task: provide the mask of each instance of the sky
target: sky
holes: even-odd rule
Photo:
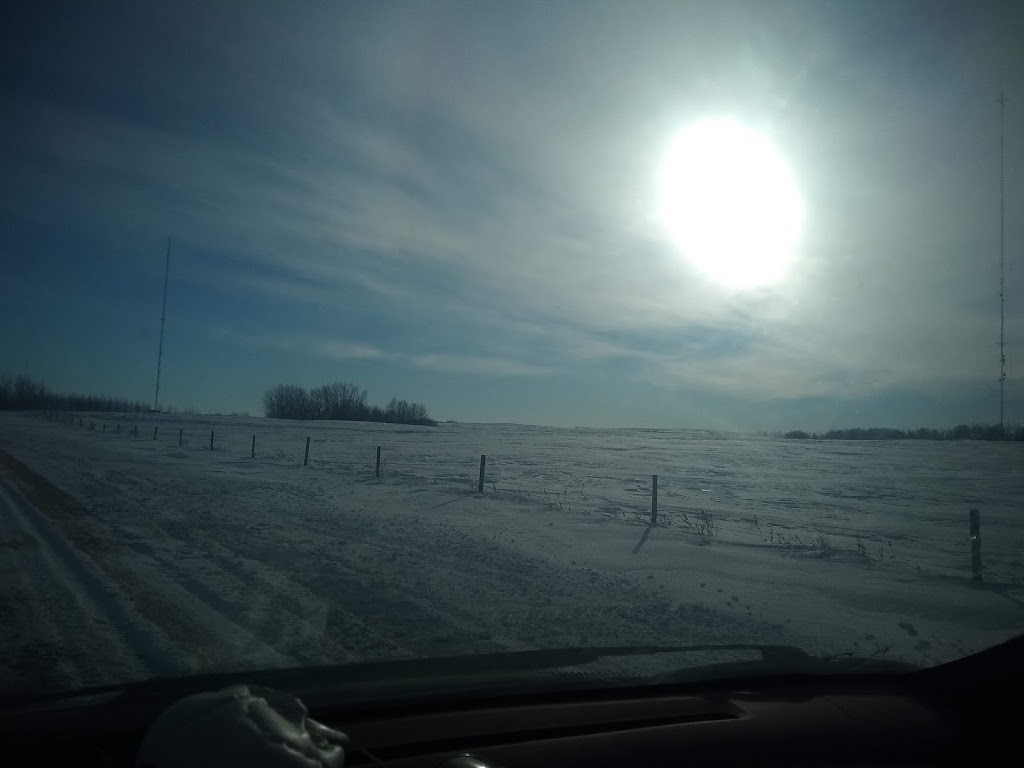
[[[1024,45],[1024,6],[1019,3],[901,2],[477,2],[24,3],[7,13],[0,31],[0,161],[0,372],[27,372],[57,389],[151,399],[156,373],[165,251],[172,244],[160,406],[261,414],[261,395],[273,384],[351,381],[368,389],[371,403],[397,397],[424,402],[434,418],[576,426],[688,427],[747,431],[882,425],[906,428],[999,420],[999,93],[1005,90],[1007,422],[1024,421],[1024,266]],[[765,136],[784,159],[804,203],[803,228],[783,280],[744,290],[710,280],[672,240],[658,214],[658,173],[674,135],[696,121],[723,116]]]

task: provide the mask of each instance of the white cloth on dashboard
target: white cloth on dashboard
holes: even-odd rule
[[[221,768],[228,766],[246,766],[252,768],[343,768],[346,736],[311,719],[301,701],[291,695],[263,687],[239,685],[216,691],[186,697],[166,709],[149,729],[137,755],[136,765],[140,768]]]

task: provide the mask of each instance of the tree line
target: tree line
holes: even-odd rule
[[[976,440],[999,441],[1024,441],[1024,425],[1007,426],[980,424],[963,424],[943,429],[929,428],[922,428],[907,430],[880,427],[870,428],[832,429],[821,433],[796,430],[786,432],[780,436],[789,439],[844,440]]]
[[[0,375],[0,410],[36,410],[135,413],[147,411],[149,406],[144,402],[104,396],[61,393],[50,390],[42,381],[38,381],[25,374],[20,374],[16,376]]]
[[[436,421],[430,418],[424,405],[393,398],[384,407],[367,404],[368,391],[350,383],[338,382],[308,389],[298,385],[279,384],[267,390],[263,398],[265,417],[272,418],[311,420],[334,420],[365,421],[433,426],[437,425]]]

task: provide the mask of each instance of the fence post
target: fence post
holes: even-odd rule
[[[105,421],[102,425],[102,432],[105,433],[105,426],[106,428]]]
[[[158,428],[158,426],[154,426],[153,441],[157,440]]]
[[[478,493],[483,493],[484,488],[485,474],[486,456],[481,454],[480,461],[479,476],[478,489]]]
[[[82,417],[79,417],[79,427],[82,427],[83,425],[83,421]]]
[[[978,509],[971,509],[969,513],[970,515],[970,534],[972,558],[972,580],[978,581],[982,581],[981,539],[980,528],[980,513]]]
[[[115,432],[117,434],[119,434],[120,428],[119,430],[120,426],[118,422],[116,425]]]
[[[255,450],[256,438],[255,433],[252,437],[251,456],[251,458],[254,458],[255,454]]]
[[[381,449],[381,447],[377,445],[376,452],[376,458],[375,477],[379,478],[380,476]]]
[[[210,441],[210,451],[214,451],[214,432],[215,431],[211,430]]]
[[[133,425],[133,435],[137,437],[138,435],[138,424]]]
[[[182,445],[183,429],[179,427],[179,447],[183,446]]]
[[[652,474],[652,494],[651,517],[651,525],[656,527],[657,523],[658,486],[658,474]]]
[[[307,437],[305,449],[304,461],[303,465],[308,466],[309,451],[310,443],[310,437]]]

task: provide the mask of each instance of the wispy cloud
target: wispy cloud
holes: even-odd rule
[[[412,354],[396,351],[388,351],[368,343],[344,339],[311,337],[302,335],[260,334],[243,333],[218,325],[210,330],[215,335],[247,346],[285,350],[299,350],[311,356],[332,360],[385,360],[402,363],[426,369],[451,373],[491,376],[539,376],[552,372],[552,368],[508,358],[451,354],[426,353]]]
[[[324,341],[314,342],[312,346],[314,354],[323,357],[336,360],[359,359],[376,359],[390,356],[375,347],[368,344],[334,340],[326,340]]]
[[[222,326],[216,326],[210,329],[212,335],[246,346],[269,349],[300,351],[312,356],[335,360],[358,359],[381,359],[393,356],[370,344],[342,339],[319,338],[296,334],[263,334],[245,333]]]
[[[517,361],[499,358],[442,354],[429,354],[425,355],[414,355],[409,358],[415,366],[453,373],[492,375],[503,376],[536,376],[550,373],[552,369]]]

